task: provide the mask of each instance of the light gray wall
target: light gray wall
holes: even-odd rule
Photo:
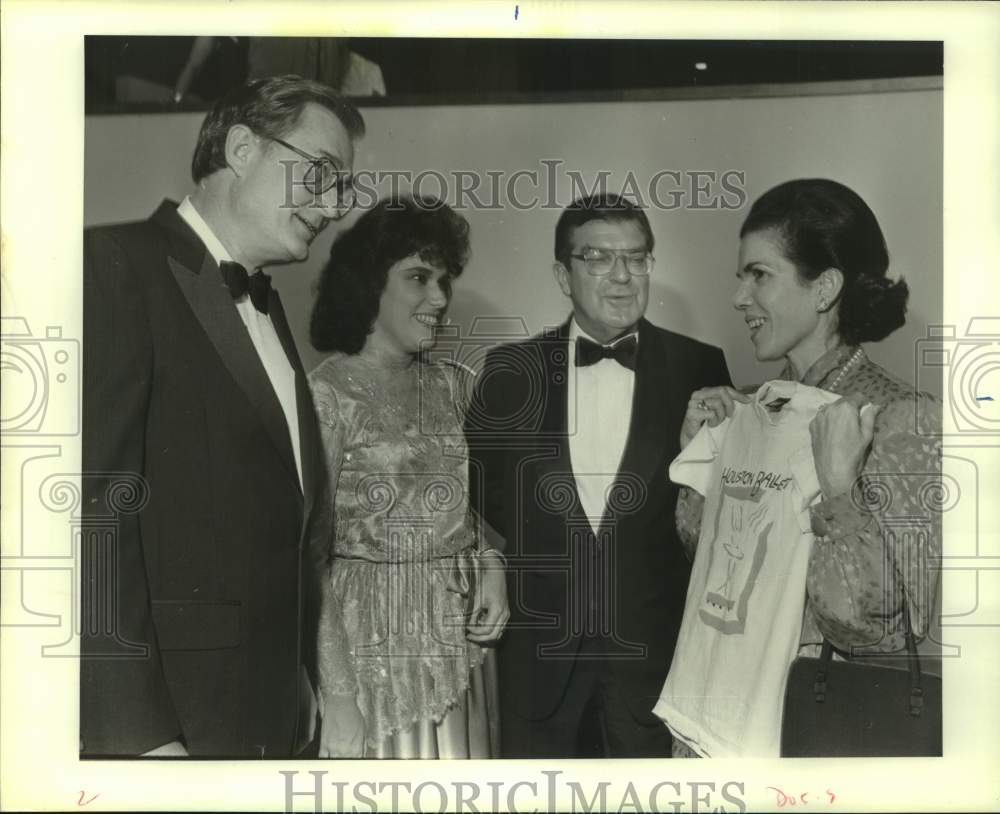
[[[572,189],[566,171],[580,172],[588,187],[599,170],[611,172],[608,187],[618,191],[631,170],[645,193],[651,178],[660,171],[744,172],[747,200],[740,209],[648,209],[656,240],[656,260],[648,316],[655,323],[722,346],[737,384],[760,382],[778,368],[756,364],[742,320],[731,307],[739,226],[752,199],[775,184],[795,177],[829,177],[851,186],[869,203],[881,222],[892,256],[891,274],[906,276],[912,290],[908,323],[885,341],[868,349],[874,358],[906,381],[914,378],[913,343],[942,318],[942,92],[935,90],[794,97],[573,104],[365,108],[369,134],[359,146],[355,170],[439,171],[447,176],[450,203],[456,195],[453,173],[501,171],[505,180],[521,169],[539,173],[538,198],[546,199],[544,160],[560,160],[556,193],[565,203]],[[478,315],[520,317],[531,332],[564,320],[569,306],[552,279],[552,234],[559,210],[536,207],[524,212],[507,205],[499,211],[466,210],[472,231],[473,257],[457,285],[451,315],[464,332]],[[147,217],[163,197],[181,198],[190,189],[189,162],[201,116],[197,114],[91,116],[86,119],[85,218],[87,225]],[[308,344],[308,318],[313,286],[335,232],[332,227],[318,239],[306,264],[273,270],[307,369],[320,359]],[[658,189],[665,202],[674,182],[666,175]],[[428,177],[420,191],[437,194],[439,182]],[[921,385],[940,395],[940,384],[921,378]],[[529,193],[533,183],[522,179],[517,189]]]

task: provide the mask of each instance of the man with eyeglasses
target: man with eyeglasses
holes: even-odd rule
[[[645,212],[619,196],[595,195],[572,202],[556,223],[554,275],[560,288],[572,303],[572,316],[557,330],[489,352],[467,418],[472,498],[492,528],[505,538],[511,618],[498,654],[502,753],[507,758],[670,757],[671,734],[651,712],[669,667],[682,616],[690,567],[676,533],[674,519],[677,490],[667,479],[668,464],[679,453],[679,432],[690,392],[700,387],[731,382],[721,350],[655,326],[643,318],[648,300],[654,238]]]
[[[309,735],[298,719],[310,695],[301,667],[310,663],[319,565],[307,544],[309,524],[322,500],[324,471],[311,397],[280,299],[261,268],[304,260],[316,235],[350,209],[354,143],[365,131],[359,111],[327,86],[291,75],[251,81],[218,102],[203,121],[191,166],[196,189],[178,205],[165,201],[148,221],[87,230],[84,240],[83,528],[81,544],[81,755],[290,758]]]

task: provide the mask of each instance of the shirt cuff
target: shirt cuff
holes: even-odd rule
[[[822,500],[811,508],[811,520],[812,530],[815,535],[835,540],[860,533],[874,520],[871,513],[860,508],[853,499],[851,490],[834,497]]]

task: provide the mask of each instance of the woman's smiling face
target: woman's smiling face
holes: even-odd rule
[[[398,355],[415,353],[432,345],[435,327],[440,324],[451,298],[451,275],[441,267],[423,260],[416,253],[395,263],[388,269],[386,285],[381,295],[379,309],[369,340],[384,350]]]
[[[737,275],[738,287],[733,299],[733,306],[743,312],[758,361],[772,361],[790,357],[798,370],[804,370],[826,350],[827,331],[818,309],[819,293],[817,283],[802,279],[795,264],[786,257],[779,233],[772,228],[747,234],[741,239]]]

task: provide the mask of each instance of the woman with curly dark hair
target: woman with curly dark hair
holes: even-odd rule
[[[742,227],[734,307],[742,312],[758,361],[785,360],[780,380],[765,383],[750,396],[728,387],[701,389],[691,395],[681,434],[682,453],[670,467],[671,478],[682,484],[677,512],[680,536],[695,558],[678,647],[656,711],[674,733],[676,756],[778,756],[784,693],[789,667],[797,655],[814,655],[825,640],[845,656],[899,651],[928,632],[938,579],[932,564],[941,551],[940,517],[928,497],[940,480],[940,404],[930,395],[916,392],[869,359],[860,343],[880,341],[905,322],[907,283],[888,279],[889,254],[875,215],[858,195],[840,183],[821,179],[792,180],[768,191],[754,203]],[[899,529],[897,518],[921,518],[922,528]]]
[[[309,375],[329,473],[329,508],[312,537],[331,554],[322,588],[318,640],[322,716],[320,757],[431,758],[491,758],[495,733],[484,671],[485,645],[499,638],[508,615],[501,556],[487,546],[468,504],[466,448],[463,435],[462,392],[452,367],[426,360],[450,301],[452,281],[462,273],[469,252],[468,223],[441,201],[404,197],[379,202],[336,240],[321,276],[311,322],[312,343],[319,350],[333,352]]]

